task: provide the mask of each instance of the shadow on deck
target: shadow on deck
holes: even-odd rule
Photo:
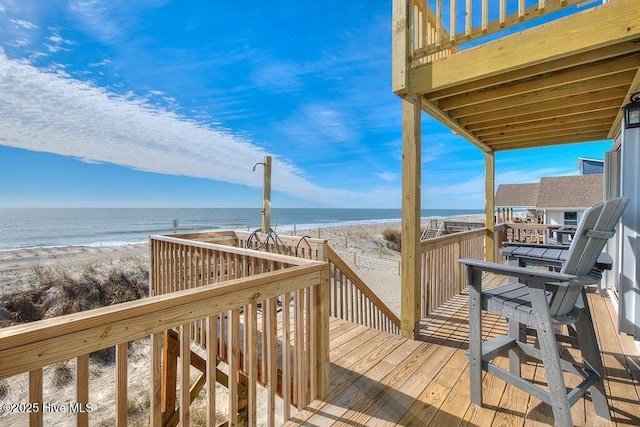
[[[483,383],[485,405],[481,408],[469,402],[468,365],[465,351],[468,347],[468,319],[467,296],[461,294],[421,323],[420,341],[413,341],[340,320],[332,320],[330,328],[331,387],[328,399],[315,401],[297,415],[286,425],[307,425],[324,426],[427,425],[442,426],[475,425],[481,426],[504,425],[514,426],[553,425],[552,411],[549,406],[495,377],[484,375]],[[606,371],[605,383],[612,422],[607,422],[596,416],[590,399],[581,399],[571,408],[575,425],[640,425],[640,358],[630,337],[619,335],[615,329],[617,315],[609,299],[593,293],[588,296]],[[497,316],[484,316],[483,328],[487,337],[506,332],[506,322]],[[523,367],[523,375],[539,383],[545,382],[542,365],[530,362]],[[574,349],[564,347],[563,351],[574,353]],[[501,362],[506,368],[508,361],[503,357]]]

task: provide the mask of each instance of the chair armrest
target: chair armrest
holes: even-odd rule
[[[574,282],[579,281],[578,276],[550,271],[533,269],[506,264],[494,263],[473,259],[460,259],[457,261],[473,269],[516,278],[526,281],[534,281],[546,283],[554,282],[554,284],[562,285],[556,282]]]
[[[530,247],[535,248],[556,249],[569,249],[571,245],[551,244],[539,244],[533,243],[511,242],[502,242],[502,245],[506,247],[512,246],[515,247]]]

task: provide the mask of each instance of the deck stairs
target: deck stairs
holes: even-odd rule
[[[440,236],[445,233],[445,226],[443,221],[437,220],[430,220],[421,235],[420,240],[432,239]]]

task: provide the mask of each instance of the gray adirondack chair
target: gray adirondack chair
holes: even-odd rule
[[[596,205],[585,212],[570,248],[570,253],[559,272],[534,269],[469,259],[458,260],[467,266],[467,278],[469,286],[469,329],[470,399],[474,403],[482,406],[482,369],[498,377],[549,404],[552,408],[556,426],[573,426],[570,408],[581,397],[589,391],[597,415],[605,419],[610,419],[603,383],[603,367],[585,293],[585,285],[597,284],[601,277],[592,274],[593,268],[608,239],[615,234],[615,228],[628,202],[627,198],[616,198]],[[581,351],[583,364],[578,366],[560,357],[557,341],[571,341],[571,337],[556,333],[557,325],[571,325],[577,333],[577,344]],[[508,319],[508,336],[499,336],[483,344],[481,318],[482,310],[498,314]],[[546,374],[548,391],[521,377],[520,372],[521,355],[542,361]],[[489,272],[518,279],[496,288],[481,290],[483,272]],[[578,375],[583,379],[576,388],[567,391],[563,372]],[[509,371],[490,362],[503,352],[509,352]],[[526,328],[535,329],[537,336],[538,346],[527,344]]]

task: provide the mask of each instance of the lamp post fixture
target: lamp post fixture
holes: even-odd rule
[[[263,200],[261,213],[262,215],[262,233],[269,233],[270,228],[271,208],[271,168],[272,156],[264,156],[264,162],[259,162],[254,165],[252,170],[255,171],[258,165],[264,165],[263,186]]]
[[[623,107],[624,113],[624,121],[625,129],[628,129],[640,127],[640,92],[636,92],[630,96],[630,103],[629,103]]]

